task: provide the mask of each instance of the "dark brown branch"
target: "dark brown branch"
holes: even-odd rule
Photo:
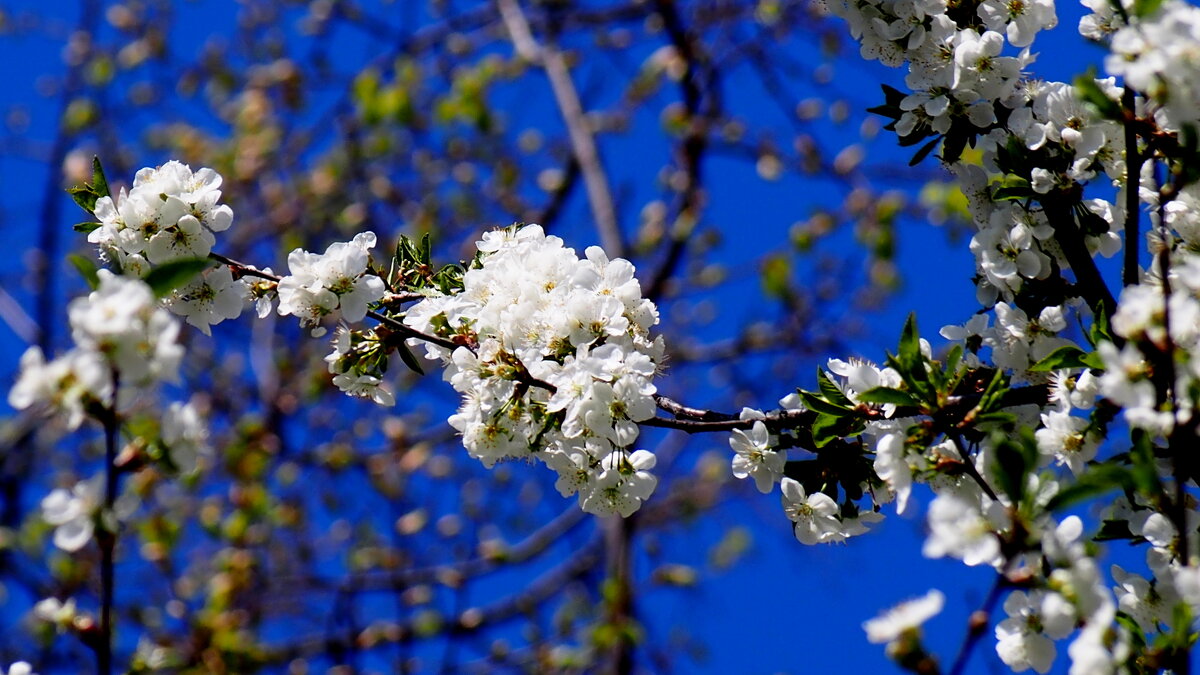
[[[698,43],[684,25],[675,0],[655,0],[655,8],[662,20],[667,35],[678,56],[685,63],[685,72],[679,84],[687,119],[687,128],[678,148],[677,161],[684,173],[686,181],[680,193],[667,251],[662,262],[648,283],[646,297],[655,300],[661,298],[682,260],[689,239],[698,221],[703,204],[703,158],[707,149],[709,128],[721,114],[716,72]],[[707,104],[702,111],[702,105],[706,100]]]
[[[1063,196],[1048,196],[1040,201],[1055,232],[1055,236],[1076,279],[1076,290],[1098,316],[1102,313],[1110,317],[1116,306],[1115,299],[1099,271],[1092,255],[1088,250],[1082,233],[1076,222],[1071,200]]]
[[[1125,246],[1123,264],[1123,285],[1127,286],[1139,283],[1140,209],[1139,185],[1142,161],[1138,148],[1138,135],[1135,123],[1136,119],[1136,95],[1133,89],[1126,84],[1122,98],[1122,102],[1127,116],[1124,126],[1124,140],[1126,152],[1125,236]]]
[[[526,613],[562,592],[563,585],[593,570],[598,560],[602,541],[600,537],[594,537],[569,558],[528,584],[523,591],[483,607],[467,609],[444,623],[439,631],[419,631],[415,620],[400,622],[378,629],[369,629],[357,636],[356,641],[362,649],[429,638],[472,634],[485,626],[498,624]],[[263,655],[262,664],[284,663],[296,658],[319,654],[338,647],[346,649],[348,640],[344,636],[331,639],[320,636],[302,640],[294,645],[269,651]]]
[[[105,447],[105,487],[101,526],[97,531],[97,539],[101,555],[101,590],[100,631],[99,642],[95,645],[98,675],[109,675],[112,671],[113,643],[112,639],[113,631],[112,615],[114,600],[115,574],[114,563],[117,532],[107,530],[117,497],[119,472],[115,464],[117,457],[117,436],[120,424],[117,411],[120,375],[114,367],[111,371],[112,385],[111,407],[107,410],[103,420]],[[115,526],[115,518],[111,522]]]

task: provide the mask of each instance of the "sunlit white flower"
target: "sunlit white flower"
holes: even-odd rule
[[[820,491],[808,496],[802,485],[793,479],[785,477],[781,480],[783,508],[786,516],[792,521],[795,535],[800,542],[808,545],[845,540],[846,535],[838,518],[839,508],[832,498]]]
[[[775,484],[782,476],[787,457],[785,452],[781,452],[770,447],[770,436],[763,421],[755,421],[749,432],[739,429],[732,432],[729,443],[735,454],[732,460],[733,475],[740,479],[752,477],[758,490],[763,493],[769,493]]]

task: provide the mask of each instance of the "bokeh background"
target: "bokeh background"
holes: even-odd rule
[[[898,72],[861,60],[845,26],[808,0],[531,0],[517,4],[542,52],[541,64],[520,59],[495,3],[452,0],[125,0],[13,1],[0,3],[0,217],[0,381],[11,384],[20,354],[33,343],[51,352],[69,347],[65,303],[86,289],[65,255],[95,255],[70,226],[85,219],[63,189],[89,177],[91,157],[101,156],[113,187],[170,158],[219,170],[236,221],[216,250],[279,272],[295,246],[316,250],[371,229],[387,248],[401,235],[431,235],[440,260],[467,258],[480,231],[518,221],[538,222],[577,250],[599,243],[635,262],[645,291],[658,300],[671,360],[659,390],[689,405],[716,409],[769,408],[797,387],[814,388],[816,368],[832,355],[882,360],[910,310],[937,348],[937,328],[966,320],[976,309],[962,200],[932,157],[916,166],[866,109],[882,102],[879,83],[899,84]],[[118,664],[156,659],[179,672],[572,672],[893,673],[881,647],[867,644],[860,624],[884,608],[937,586],[947,592],[948,609],[928,625],[929,645],[949,663],[991,579],[987,572],[921,557],[922,521],[891,515],[871,534],[837,546],[804,547],[794,540],[778,499],[730,477],[727,438],[646,430],[639,444],[659,454],[660,490],[636,518],[623,522],[595,520],[558,495],[545,468],[513,462],[488,471],[466,456],[445,421],[456,401],[439,376],[393,372],[398,405],[387,410],[337,394],[324,369],[327,341],[307,338],[289,318],[254,320],[251,313],[204,336],[188,330],[185,382],[163,400],[193,398],[211,420],[212,456],[183,481],[153,467],[124,480],[131,509],[118,549]],[[4,407],[0,430],[0,661],[31,660],[42,673],[89,672],[92,657],[76,638],[37,625],[29,611],[40,597],[74,597],[95,610],[96,551],[54,552],[36,505],[49,490],[100,471],[98,429],[68,434]],[[1058,28],[1038,38],[1036,72],[1045,79],[1068,79],[1103,56],[1074,32],[1082,7],[1063,3]],[[562,63],[582,113],[566,113],[551,84],[550,59]],[[593,138],[599,157],[581,161],[566,120]],[[985,638],[969,672],[1003,671]],[[600,200],[586,186],[598,170],[607,185]]]

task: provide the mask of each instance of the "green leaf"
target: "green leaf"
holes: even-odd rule
[[[909,161],[909,166],[915,166],[924,160],[937,146],[941,139],[940,137],[935,137],[918,150]]]
[[[1010,200],[1020,200],[1030,198],[1035,194],[1029,181],[1023,177],[1013,174],[1007,174],[997,183],[992,193],[992,198],[997,201]]]
[[[1057,511],[1116,489],[1131,489],[1134,485],[1134,476],[1128,468],[1110,463],[1103,463],[1088,467],[1081,475],[1077,476],[1074,482],[1061,489],[1046,505],[1048,511]]]
[[[1061,369],[1094,367],[1087,357],[1092,355],[1073,345],[1065,345],[1055,350],[1029,368],[1029,372],[1049,372]]]
[[[989,426],[998,427],[1011,427],[1015,425],[1017,420],[1016,416],[1012,413],[1001,411],[993,411],[977,414],[974,419],[974,423],[978,426],[983,427]]]
[[[853,435],[862,429],[861,421],[851,417],[840,417],[822,413],[817,415],[811,427],[811,432],[816,448],[823,448],[831,442],[844,437]]]
[[[920,401],[907,392],[899,389],[884,387],[876,387],[859,394],[858,397],[861,402],[884,404],[894,404],[900,406],[911,406],[915,407],[920,405]]]
[[[1136,17],[1143,18],[1152,15],[1162,6],[1164,0],[1134,0],[1133,7],[1133,12]]]
[[[94,156],[92,165],[93,169],[92,186],[92,192],[99,197],[111,196],[110,189],[100,160],[98,156]]]
[[[1156,499],[1162,495],[1163,489],[1159,477],[1157,464],[1154,453],[1153,443],[1149,435],[1143,431],[1135,431],[1133,437],[1133,446],[1129,454],[1129,458],[1132,462],[1132,488],[1142,495],[1150,499]]]
[[[1072,82],[1079,98],[1094,107],[1102,117],[1110,120],[1121,121],[1124,117],[1124,111],[1119,102],[1109,98],[1095,81],[1096,72],[1094,66],[1086,72],[1077,76]],[[1135,0],[1135,13],[1137,3],[1145,0]],[[1161,2],[1161,0],[1149,0],[1153,2]]]
[[[418,257],[418,261],[423,264],[429,265],[431,261],[431,249],[430,234],[426,232],[422,237]]]
[[[82,187],[74,187],[67,190],[76,204],[85,211],[90,214],[94,214],[95,205],[99,197],[90,187],[86,185]]]
[[[964,353],[963,345],[959,344],[955,344],[950,350],[946,357],[945,366],[945,370],[952,378],[950,382],[951,387],[956,386],[961,378],[961,375],[966,372],[966,368],[960,371],[959,367],[962,361],[962,357]]]
[[[158,298],[164,298],[187,284],[201,272],[211,266],[211,261],[207,259],[197,258],[193,259],[182,259],[164,263],[155,267],[142,279],[147,283]]]
[[[853,412],[850,408],[836,405],[827,401],[813,393],[805,391],[798,391],[799,394],[806,408],[820,413],[839,417],[848,415]]]
[[[817,376],[820,393],[825,400],[840,407],[849,408],[853,408],[854,404],[834,382],[829,377],[823,369],[818,368],[817,372]]]
[[[89,233],[103,226],[102,224],[97,222],[82,222],[73,226],[73,230],[76,232],[85,233]]]
[[[1099,530],[1093,538],[1094,541],[1103,541],[1123,539],[1127,540],[1135,538],[1130,529],[1128,520],[1104,520]]]
[[[91,289],[95,289],[99,286],[98,269],[94,261],[90,258],[77,254],[70,254],[68,259],[87,283]]]
[[[1008,392],[1007,380],[1002,371],[996,370],[980,398],[979,409],[984,412],[988,412],[994,409],[998,404],[1002,402],[1003,396]]]
[[[898,350],[898,359],[901,364],[910,369],[922,363],[922,358],[920,347],[919,335],[916,324],[915,313],[910,313],[906,321],[901,337]]]
[[[996,476],[1000,489],[1009,496],[1014,504],[1019,504],[1023,497],[1029,472],[1037,467],[1039,456],[1036,442],[1028,432],[1016,438],[1011,438],[1001,433],[992,435],[994,439],[1001,439],[996,444],[992,472]]]
[[[402,361],[409,369],[420,375],[425,374],[418,360],[405,343],[402,343],[398,345],[396,350]]]
[[[1093,346],[1097,345],[1101,342],[1112,342],[1113,340],[1109,320],[1108,309],[1105,304],[1102,303],[1097,306],[1092,325],[1089,327],[1088,334],[1089,340]]]

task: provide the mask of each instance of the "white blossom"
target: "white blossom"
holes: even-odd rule
[[[945,601],[944,593],[934,588],[923,596],[898,604],[877,617],[864,622],[863,627],[867,634],[868,641],[872,643],[888,643],[896,640],[907,632],[915,630],[931,618],[941,612]]]

